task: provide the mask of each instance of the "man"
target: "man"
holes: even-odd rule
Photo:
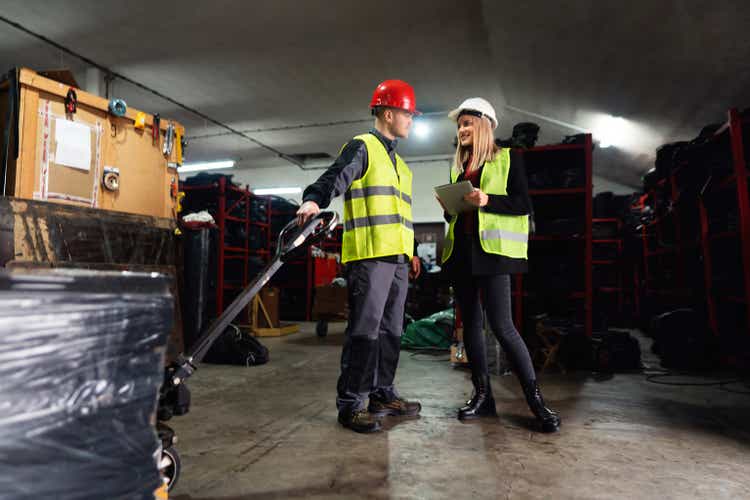
[[[412,173],[395,151],[397,138],[407,138],[413,117],[417,113],[413,88],[404,81],[386,80],[376,87],[370,106],[375,119],[374,129],[355,138],[345,145],[332,166],[304,191],[303,203],[298,212],[300,225],[329,204],[332,197],[345,194],[344,225],[342,260],[346,267],[349,302],[349,318],[341,361],[341,372],[337,386],[338,421],[345,427],[363,433],[380,431],[380,418],[387,415],[417,416],[421,409],[420,403],[403,400],[393,385],[399,354],[409,276],[416,278],[420,272],[420,262],[416,254],[411,210]]]

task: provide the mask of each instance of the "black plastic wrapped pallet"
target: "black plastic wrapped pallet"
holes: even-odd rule
[[[256,222],[266,223],[268,219],[268,203],[266,197],[253,196],[250,200],[250,215],[251,221]]]
[[[608,191],[606,192],[601,192],[594,197],[593,204],[593,216],[596,218],[602,218],[613,217],[615,214],[612,208],[613,193]]]
[[[183,253],[183,286],[184,290],[181,296],[184,341],[186,350],[190,348],[214,313],[212,299],[215,295],[215,285],[211,283],[216,280],[216,273],[212,270],[216,269],[216,243],[218,230],[206,228],[195,230],[184,229],[182,239]]]
[[[231,181],[234,175],[208,173],[202,172],[187,178],[182,182],[186,185],[191,186],[206,186],[214,183],[218,183],[221,178],[225,178],[227,185],[237,185]]]
[[[662,145],[656,150],[655,167],[658,178],[661,179],[668,177],[675,168],[675,156],[681,149],[685,147],[688,143],[684,141],[680,141]]]
[[[172,325],[173,303],[166,278],[155,274],[67,271],[46,272],[30,274],[0,274],[0,449],[0,497],[17,500],[50,498],[85,499],[154,499],[154,491],[162,485],[157,463],[160,453],[160,444],[153,426],[159,389],[163,380],[163,362],[167,337]]]

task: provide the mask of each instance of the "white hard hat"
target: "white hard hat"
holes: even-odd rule
[[[472,97],[463,101],[460,106],[449,113],[448,116],[456,122],[461,113],[466,111],[474,113],[471,114],[478,114],[481,116],[485,116],[490,120],[493,129],[497,129],[498,123],[494,107],[486,100],[479,97]]]

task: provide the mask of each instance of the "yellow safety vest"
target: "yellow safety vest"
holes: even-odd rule
[[[412,172],[397,154],[395,168],[383,144],[375,135],[369,133],[354,137],[363,141],[367,149],[368,162],[364,176],[354,181],[345,193],[344,212],[344,229],[342,247],[342,262],[404,254],[413,257],[414,235],[412,221]]]
[[[529,224],[528,215],[506,215],[487,212],[484,207],[479,207],[478,212],[479,225],[478,229],[481,247],[486,253],[501,255],[511,258],[527,259]],[[487,194],[500,195],[507,195],[507,184],[510,166],[510,149],[503,148],[496,154],[494,159],[485,163],[480,180],[480,189]],[[450,222],[444,245],[442,261],[446,262],[451,256],[454,244],[454,236],[455,226],[458,216],[453,216]],[[455,183],[459,175],[458,171],[454,166],[451,170],[451,182]]]

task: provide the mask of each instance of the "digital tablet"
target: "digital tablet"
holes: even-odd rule
[[[434,187],[435,193],[442,202],[445,207],[448,214],[455,215],[476,209],[476,207],[468,203],[463,199],[465,195],[473,191],[473,186],[470,181],[466,180],[460,182],[447,184]]]

